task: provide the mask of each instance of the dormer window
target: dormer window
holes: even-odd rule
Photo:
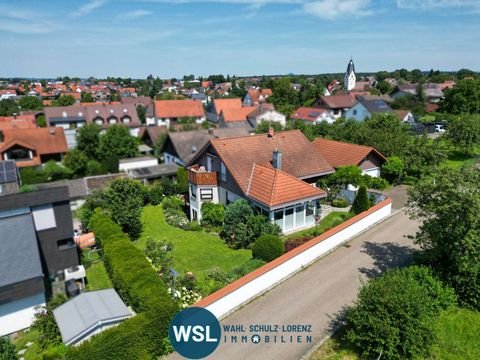
[[[113,117],[110,117],[108,120],[109,124],[116,124],[117,122],[117,118]]]
[[[122,122],[125,124],[127,124],[131,122],[131,121],[130,117],[126,116],[125,115],[122,119]]]

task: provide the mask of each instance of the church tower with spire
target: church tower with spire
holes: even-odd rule
[[[352,58],[348,64],[344,79],[344,87],[347,91],[351,91],[355,86],[356,83],[355,66]]]

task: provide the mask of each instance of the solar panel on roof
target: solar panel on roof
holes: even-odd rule
[[[17,182],[17,173],[15,163],[14,161],[0,161],[0,184],[10,183],[15,182]]]
[[[310,112],[309,115],[309,117],[316,117],[320,115],[320,113],[318,112]]]

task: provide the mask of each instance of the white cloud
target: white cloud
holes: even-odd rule
[[[136,19],[147,16],[153,14],[153,12],[148,10],[140,9],[136,10],[135,10],[122,14],[118,15],[117,19]]]
[[[71,14],[72,17],[79,17],[84,16],[89,14],[95,10],[105,5],[108,1],[106,0],[93,0],[79,7],[76,11]]]
[[[372,15],[373,11],[369,8],[370,0],[322,0],[318,1],[308,2],[304,4],[303,8],[306,13],[328,20],[334,20],[339,18],[352,17],[359,17]]]
[[[396,0],[397,7],[404,9],[418,9],[427,10],[431,9],[452,8],[471,8],[475,9],[480,10],[480,0]]]

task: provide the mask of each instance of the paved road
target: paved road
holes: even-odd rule
[[[411,259],[413,243],[405,235],[413,235],[418,228],[418,224],[410,220],[402,211],[351,241],[348,245],[340,248],[315,263],[223,320],[221,324],[243,324],[247,331],[245,335],[251,336],[248,325],[263,324],[274,324],[278,325],[301,324],[312,325],[312,343],[265,343],[263,336],[260,344],[225,343],[221,342],[218,348],[208,359],[221,359],[238,360],[261,359],[290,360],[299,359],[327,334],[335,317],[345,305],[351,304],[355,298],[362,279],[378,275],[387,268],[407,264]],[[179,355],[175,354],[168,359],[179,359]],[[276,335],[272,333],[266,334],[259,335]],[[288,335],[285,339],[290,340]]]

